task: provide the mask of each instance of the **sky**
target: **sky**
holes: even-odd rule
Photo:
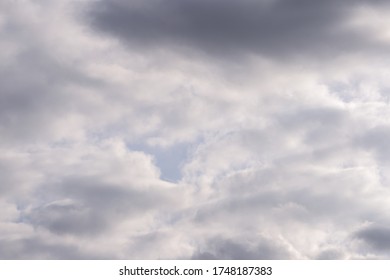
[[[307,0],[55,0],[0,0],[0,259],[390,259],[390,3],[384,0],[311,1]]]

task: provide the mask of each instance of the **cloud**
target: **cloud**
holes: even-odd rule
[[[170,204],[174,204],[172,184],[158,180],[159,173],[153,164],[152,158],[140,152],[133,152],[127,151],[123,144],[116,139],[104,144],[104,146],[81,152],[87,159],[81,161],[78,154],[74,159],[76,161],[70,164],[58,161],[56,167],[51,169],[49,167],[41,171],[46,177],[45,183],[35,191],[40,194],[41,201],[38,207],[26,209],[24,217],[32,225],[45,228],[57,234],[86,235],[98,235],[113,228],[123,220],[142,219],[147,220],[159,211],[164,212],[162,209]],[[46,156],[53,157],[53,152]],[[62,172],[57,173],[58,167]]]
[[[377,126],[368,131],[359,139],[361,144],[364,148],[373,150],[380,160],[387,161],[389,158],[390,154],[390,150],[387,144],[390,137],[389,128],[388,126]]]
[[[289,253],[282,248],[278,248],[278,246],[270,245],[272,242],[269,240],[260,240],[259,245],[251,247],[243,245],[230,240],[223,240],[217,238],[209,240],[206,246],[205,252],[201,252],[197,253],[193,256],[193,259],[220,260],[247,260],[280,259],[290,259]]]
[[[103,256],[98,256],[81,252],[79,247],[73,246],[68,245],[70,244],[58,243],[50,244],[47,240],[43,240],[39,238],[29,238],[25,239],[11,240],[0,241],[0,243],[3,249],[1,254],[0,259],[21,260],[48,259],[64,260],[83,259],[103,259]]]
[[[389,250],[390,246],[390,240],[389,236],[390,230],[388,227],[376,225],[373,225],[362,229],[356,233],[356,237],[364,241],[368,245],[374,249],[380,252],[385,252]]]
[[[0,4],[0,59],[4,62],[0,68],[0,231],[1,259],[323,259],[390,258],[389,254],[378,247],[386,247],[390,179],[387,142],[390,116],[388,55],[381,51],[389,44],[382,31],[387,21],[375,21],[367,25],[358,19],[388,14],[386,1],[273,1],[170,1],[158,0],[151,3],[140,1],[83,1],[5,2]]]
[[[121,1],[107,1],[95,3],[88,14],[92,27],[99,32],[103,32],[118,38],[131,47],[154,50],[163,48],[170,49],[188,49],[224,59],[244,56],[250,54],[257,54],[275,59],[293,58],[310,56],[325,57],[363,51],[367,48],[383,49],[380,43],[373,40],[346,24],[351,10],[360,5],[368,5],[366,1],[337,1],[315,2],[302,0],[290,1],[255,1],[251,0],[241,1],[165,1],[161,0],[148,3],[141,1],[135,1],[128,3]],[[377,1],[369,5],[379,5],[383,1]]]

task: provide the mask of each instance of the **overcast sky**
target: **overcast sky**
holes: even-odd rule
[[[149,0],[79,0],[0,0],[0,259],[390,259],[390,2],[383,0]]]

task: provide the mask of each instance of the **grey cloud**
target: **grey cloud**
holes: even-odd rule
[[[62,127],[67,119],[81,113],[87,113],[88,106],[84,96],[79,91],[86,90],[95,90],[104,86],[105,82],[98,80],[82,69],[81,65],[77,64],[76,59],[72,54],[77,52],[71,51],[67,52],[62,49],[64,43],[69,42],[72,36],[77,35],[70,32],[63,32],[63,38],[57,42],[58,38],[51,38],[51,28],[57,28],[59,33],[63,31],[62,18],[51,25],[47,25],[46,19],[51,17],[53,13],[53,7],[43,5],[41,6],[34,2],[28,3],[8,2],[1,12],[3,20],[0,25],[0,35],[2,39],[2,63],[0,67],[0,124],[1,144],[6,146],[35,144],[40,141],[63,140],[58,134],[66,134],[66,128]]]
[[[301,131],[306,134],[305,141],[315,143],[317,145],[321,142],[327,142],[328,144],[338,140],[345,134],[344,128],[353,124],[349,119],[349,113],[341,108],[336,108],[328,107],[330,108],[316,106],[315,108],[299,108],[294,110],[292,107],[288,112],[275,116],[284,130],[292,130]]]
[[[72,17],[81,4],[64,1],[49,1],[37,5],[29,1],[9,12],[2,10],[0,56],[2,62],[0,80],[0,190],[3,203],[1,215],[0,258],[53,259],[113,258],[276,259],[305,258],[330,259],[387,255],[381,248],[389,248],[386,227],[368,227],[353,234],[353,240],[347,240],[363,221],[388,220],[388,185],[379,177],[388,171],[389,147],[388,105],[379,91],[388,89],[388,63],[370,63],[377,52],[365,56],[365,51],[380,48],[363,29],[345,29],[344,22],[357,4],[382,5],[388,1],[342,1],[276,0],[272,1],[194,0],[115,1],[89,1],[84,14],[94,33]],[[295,56],[322,58],[320,67],[283,60]],[[228,61],[239,58],[240,65],[209,63],[211,56]],[[266,62],[256,57],[249,62],[241,59],[246,53],[267,57]],[[365,249],[363,253],[351,245],[357,238]],[[351,94],[351,98],[339,98],[341,90]],[[324,56],[342,56],[328,63]],[[82,136],[74,138],[73,124]],[[349,56],[353,51],[360,51],[361,57]],[[41,18],[57,19],[52,25]],[[106,40],[107,34],[121,41]],[[175,179],[174,184],[162,180]]]
[[[351,8],[360,3],[369,4],[363,1],[308,1],[304,0],[258,1],[251,0],[239,1],[174,0],[170,1],[159,0],[154,2],[136,1],[129,2],[121,1],[105,1],[92,4],[88,14],[90,23],[95,30],[104,32],[120,39],[131,47],[158,49],[162,47],[168,48],[189,48],[218,57],[233,58],[242,54],[255,53],[276,58],[297,57],[310,55],[321,56],[325,55],[330,56],[352,51],[361,51],[365,49],[374,47],[372,42],[361,34],[344,28],[345,19],[349,16],[348,12]],[[381,1],[371,2],[370,4],[381,3]]]
[[[321,223],[330,222],[335,225],[346,224],[356,219],[361,220],[371,219],[379,215],[383,208],[374,209],[374,205],[366,201],[367,197],[362,198],[350,197],[349,192],[353,191],[356,195],[363,192],[365,185],[364,178],[356,179],[350,178],[353,176],[358,177],[358,175],[341,173],[321,175],[297,170],[290,172],[280,168],[276,170],[268,170],[265,175],[260,171],[256,174],[237,175],[219,180],[216,193],[218,198],[198,209],[194,217],[194,222],[198,225],[206,224],[217,227],[238,227],[245,228],[252,225],[254,221],[263,221],[256,225],[260,228],[265,224],[275,224],[266,217],[278,217],[277,221],[294,222],[309,225],[314,228],[321,227]],[[245,179],[252,176],[252,180]]]
[[[316,106],[318,107],[312,108],[298,108],[298,110],[292,108],[292,110],[284,113],[283,117],[279,118],[283,124],[287,127],[292,127],[300,126],[306,129],[308,124],[320,125],[324,125],[328,126],[332,124],[337,124],[345,118],[346,112],[339,108],[335,108],[329,107],[330,108]]]
[[[356,143],[364,149],[373,151],[380,160],[384,162],[388,162],[390,158],[390,126],[386,125],[379,125],[369,130],[365,131],[365,133],[357,137],[356,138]]]
[[[87,234],[96,234],[101,232],[108,225],[104,218],[92,209],[90,209],[81,205],[74,204],[66,205],[60,205],[52,204],[35,209],[30,215],[24,218],[36,227],[44,227],[48,229],[53,233],[62,235],[68,233],[80,235]]]
[[[342,250],[338,249],[329,249],[321,252],[316,258],[316,259],[321,260],[336,260],[345,259],[345,254]]]
[[[356,237],[362,240],[375,250],[381,252],[389,252],[390,248],[390,229],[389,227],[374,225],[363,229],[359,231],[355,234]]]
[[[77,100],[75,91],[70,89],[70,86],[77,87],[95,88],[102,85],[101,83],[69,65],[60,59],[53,57],[49,50],[46,51],[43,46],[29,49],[30,45],[24,50],[13,58],[12,65],[8,65],[0,68],[2,74],[0,78],[1,87],[0,96],[0,132],[3,136],[1,140],[4,144],[11,143],[33,143],[40,140],[50,138],[55,138],[55,132],[59,124],[62,120],[76,112],[82,107],[86,107],[81,98]]]
[[[112,228],[123,219],[128,221],[136,217],[143,217],[167,205],[171,200],[167,194],[156,189],[152,191],[153,188],[148,188],[148,192],[135,189],[131,186],[126,187],[113,185],[104,184],[93,178],[74,178],[72,179],[67,179],[59,186],[51,186],[46,190],[47,192],[45,200],[52,201],[47,204],[34,209],[30,213],[26,213],[25,219],[35,227],[44,227],[56,234],[66,234],[86,236],[92,236],[99,235]]]
[[[30,199],[35,183],[36,185],[40,180],[40,172],[34,169],[33,164],[34,164],[26,154],[18,151],[9,151],[4,149],[0,151],[0,196],[15,202],[20,203]]]
[[[251,246],[247,244],[240,243],[239,241],[215,237],[207,241],[204,249],[199,249],[192,257],[192,259],[215,260],[213,259],[232,260],[243,260],[282,259],[290,259],[291,256],[287,249],[282,247],[275,244],[275,240],[270,240],[258,238],[258,244]]]
[[[63,242],[54,242],[46,240],[43,237],[34,237],[19,239],[4,239],[0,240],[0,259],[5,260],[18,260],[51,259],[62,260],[85,259],[104,259],[108,257],[85,252],[83,249],[76,245],[70,244],[68,245]]]

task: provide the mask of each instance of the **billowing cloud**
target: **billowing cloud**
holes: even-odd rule
[[[191,1],[87,1],[9,1],[0,3],[0,72],[0,248],[1,259],[387,259],[389,208],[389,130],[390,124],[388,56],[385,51],[390,41],[386,29],[390,12],[386,1],[307,1],[299,0]]]

